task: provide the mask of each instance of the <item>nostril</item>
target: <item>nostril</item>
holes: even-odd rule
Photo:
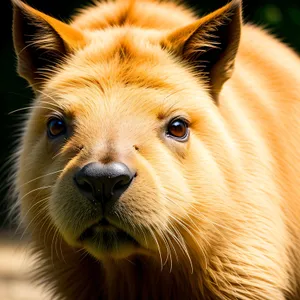
[[[120,190],[124,190],[130,186],[134,178],[138,175],[135,174],[137,173],[133,174],[129,172],[127,173],[129,174],[124,174],[117,177],[115,182],[112,188],[114,192],[115,191]]]
[[[123,180],[116,182],[116,183],[113,188],[113,190],[116,190],[124,188],[128,186],[129,186],[130,182],[131,184],[132,179],[123,179]]]
[[[93,188],[88,182],[84,181],[80,186],[81,189],[87,192],[93,192]]]
[[[113,189],[116,190],[120,189],[126,185],[126,182],[125,184],[122,180],[122,182],[118,182],[115,184]]]
[[[76,184],[80,190],[87,193],[91,193],[91,195],[94,191],[93,186],[86,180],[82,178],[79,178],[75,176],[74,179],[74,180]]]

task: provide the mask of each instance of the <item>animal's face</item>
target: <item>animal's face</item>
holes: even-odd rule
[[[149,45],[148,53],[143,53],[143,46],[130,42],[135,49],[131,57],[120,58],[118,49],[119,45],[104,47],[96,52],[99,58],[109,47],[114,54],[109,60],[94,62],[85,57],[90,53],[88,48],[83,58],[76,57],[43,89],[32,113],[25,135],[21,169],[21,184],[36,177],[43,176],[40,180],[32,182],[25,188],[29,190],[43,186],[53,186],[40,193],[49,197],[43,201],[51,220],[68,242],[73,245],[83,245],[97,255],[107,254],[121,255],[139,247],[156,248],[155,243],[147,241],[154,230],[169,230],[175,219],[185,218],[194,199],[190,191],[194,177],[192,168],[196,161],[201,164],[199,168],[205,177],[208,167],[204,154],[199,154],[199,143],[195,138],[204,121],[198,117],[207,115],[206,111],[212,104],[208,94],[184,68],[178,66],[156,46]],[[100,169],[118,163],[125,164],[133,176],[128,187],[117,200],[105,195],[103,199],[89,199],[81,190],[74,178],[81,168],[91,163],[98,163]],[[104,218],[116,227],[103,226],[89,231],[89,238],[83,239],[84,232]],[[126,232],[133,238],[119,240],[117,228]],[[30,207],[34,199],[25,196],[26,207]],[[33,166],[29,175],[27,166]],[[43,175],[59,171],[51,176]],[[89,64],[90,71],[84,68]],[[35,201],[41,200],[39,195]],[[77,68],[74,73],[74,64]]]
[[[111,29],[104,32],[86,34],[87,44],[72,53],[61,67],[37,91],[38,95],[26,126],[21,147],[17,184],[21,201],[21,213],[33,232],[58,232],[69,245],[85,249],[99,259],[109,256],[119,258],[138,253],[156,254],[160,252],[166,255],[176,249],[185,250],[186,244],[191,243],[197,234],[197,243],[207,242],[208,228],[212,228],[218,212],[222,210],[227,189],[217,161],[222,159],[226,145],[226,135],[223,131],[219,114],[206,81],[195,76],[188,65],[167,50],[161,34],[155,31],[134,29]]]

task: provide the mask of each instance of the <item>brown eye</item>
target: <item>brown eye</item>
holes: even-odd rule
[[[64,121],[62,119],[58,118],[54,118],[50,119],[47,125],[47,129],[48,137],[52,139],[62,135],[66,133],[66,125]]]
[[[167,129],[167,135],[176,139],[177,140],[182,141],[186,141],[188,137],[189,130],[187,121],[186,121],[182,119],[175,119],[170,122]]]

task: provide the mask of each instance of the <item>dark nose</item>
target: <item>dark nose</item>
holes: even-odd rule
[[[76,173],[74,179],[77,186],[83,195],[84,195],[94,203],[101,202],[103,206],[109,204],[107,203],[113,204],[119,199],[122,194],[129,186],[134,176],[134,175],[125,164],[119,162],[115,162],[108,164],[103,165],[103,164],[97,162],[93,162],[88,164]]]

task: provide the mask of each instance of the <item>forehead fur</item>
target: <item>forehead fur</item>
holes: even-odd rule
[[[94,32],[89,35],[90,43],[70,57],[65,65],[58,69],[57,75],[61,84],[68,83],[61,77],[66,77],[69,71],[72,78],[78,77],[78,79],[96,82],[104,89],[107,85],[112,85],[116,83],[132,84],[142,86],[157,88],[174,88],[174,70],[182,65],[181,72],[184,67],[183,63],[178,65],[179,61],[172,57],[162,50],[159,44],[159,38],[160,34],[151,30],[147,30],[124,28],[117,28],[98,32]],[[183,70],[186,74],[185,75],[191,77],[190,72]],[[53,81],[57,81],[54,75]],[[58,76],[61,72],[62,76]]]
[[[46,93],[55,94],[64,98],[64,95],[71,94],[76,90],[77,97],[88,94],[92,98],[96,94],[102,97],[109,98],[111,94],[130,95],[138,100],[140,106],[145,95],[149,94],[148,100],[150,99],[151,91],[153,92],[152,104],[157,105],[166,95],[178,93],[181,91],[195,90],[195,84],[199,87],[198,95],[204,95],[205,91],[205,83],[199,81],[199,78],[194,77],[188,66],[162,49],[159,43],[160,38],[160,34],[154,30],[147,30],[135,28],[114,28],[101,31],[91,32],[89,35],[90,43],[83,48],[73,54],[61,68],[57,69],[56,73],[46,84],[45,89]],[[178,104],[184,105],[188,107],[188,98],[184,103],[178,100]],[[63,105],[61,98],[57,105]],[[147,109],[150,103],[143,103]],[[72,105],[74,108],[75,103],[72,97]],[[170,99],[169,104],[174,105]],[[194,99],[198,98],[193,95]],[[79,93],[80,89],[83,93]]]
[[[159,7],[155,1],[147,0],[138,1],[134,0],[126,1],[120,0],[113,2],[98,2],[95,7],[90,7],[81,11],[79,11],[84,13],[75,18],[73,24],[81,29],[94,31],[95,30],[104,29],[108,27],[114,27],[127,26],[143,28],[168,29],[176,27],[179,24],[188,24],[195,15],[192,11],[186,8],[182,5],[175,4],[174,2],[168,1],[160,2]],[[167,14],[169,18],[165,18]],[[170,14],[170,9],[173,13]]]
[[[72,26],[81,30],[85,35],[87,44],[68,59],[68,63],[58,70],[57,76],[51,76],[50,84],[54,90],[75,86],[77,87],[89,85],[96,83],[102,91],[117,84],[130,85],[160,89],[167,89],[172,90],[177,81],[182,81],[182,76],[191,77],[191,69],[185,66],[184,70],[177,68],[184,64],[162,50],[160,43],[162,39],[170,30],[174,30],[178,24],[189,24],[194,17],[193,12],[181,5],[179,6],[172,2],[163,2],[158,6],[156,2],[148,0],[137,1],[133,0],[127,1],[120,0],[115,2],[103,2],[82,10],[73,20]],[[172,8],[172,15],[166,18],[166,12],[169,16],[169,12]]]

